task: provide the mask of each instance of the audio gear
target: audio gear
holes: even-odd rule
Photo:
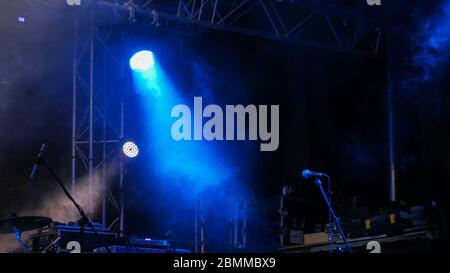
[[[90,226],[86,226],[82,228],[78,225],[67,225],[55,223],[52,225],[42,228],[35,233],[30,235],[28,242],[28,247],[31,252],[49,252],[58,253],[62,252],[81,253],[93,252],[95,248],[103,247],[103,242],[99,239],[102,239],[108,246],[116,239],[116,233],[114,233],[109,229],[96,225],[95,230],[98,234],[98,238]]]
[[[190,253],[190,251],[182,249],[166,249],[156,248],[140,247],[122,246],[118,245],[114,245],[109,247],[112,253]],[[92,252],[97,253],[106,253],[105,247],[101,247],[96,249]]]
[[[129,238],[129,242],[131,246],[138,247],[158,248],[165,249],[169,248],[169,244],[167,240],[161,240],[134,236]]]

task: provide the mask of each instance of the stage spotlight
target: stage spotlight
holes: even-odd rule
[[[139,154],[139,150],[137,145],[133,142],[132,141],[128,141],[124,143],[122,148],[124,155],[130,158],[134,158]]]
[[[134,54],[130,59],[129,63],[132,70],[139,71],[146,71],[150,69],[154,64],[154,53],[148,50],[143,50]]]

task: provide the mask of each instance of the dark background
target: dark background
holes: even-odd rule
[[[253,248],[270,249],[276,244],[276,198],[284,185],[293,185],[297,193],[316,202],[310,209],[326,216],[316,188],[298,177],[303,168],[327,172],[332,178],[335,202],[347,202],[353,198],[375,210],[388,206],[387,88],[389,79],[394,91],[394,128],[395,158],[400,202],[410,205],[429,204],[435,200],[440,216],[437,221],[444,235],[448,232],[448,202],[450,170],[449,141],[448,48],[444,46],[427,55],[439,60],[439,67],[416,62],[414,42],[427,50],[421,30],[429,18],[443,16],[440,4],[428,4],[423,1],[400,1],[383,7],[386,36],[380,54],[373,56],[357,56],[216,31],[207,31],[191,37],[166,30],[149,30],[147,25],[126,26],[128,35],[167,46],[172,51],[162,58],[162,65],[171,73],[188,96],[202,94],[202,90],[211,90],[218,104],[280,104],[280,146],[276,152],[260,153],[258,143],[223,143],[228,157],[240,167],[232,187],[212,187],[208,189],[206,204],[212,241],[225,234],[227,209],[226,197],[243,194],[251,200],[254,217],[250,241]],[[40,171],[38,181],[30,182],[27,178],[41,141],[45,138],[52,140],[48,154],[69,186],[70,175],[72,23],[70,11],[62,8],[51,9],[24,1],[5,1],[1,4],[0,32],[0,218],[15,212],[22,214],[43,214],[65,221],[71,221],[57,210],[64,197],[45,171]],[[192,198],[179,198],[185,194],[181,185],[159,180],[153,171],[148,171],[147,165],[157,166],[158,162],[150,162],[145,153],[137,160],[129,164],[127,176],[127,233],[162,237],[167,230],[174,230],[177,243],[191,248]],[[126,114],[127,129],[138,141],[146,136],[140,135],[142,108],[131,106]],[[139,105],[129,82],[124,89],[128,105]],[[210,250],[223,250],[221,243],[211,243]],[[25,24],[17,22],[17,16],[25,16]],[[112,40],[117,42],[121,36],[117,33]],[[124,59],[130,52],[122,52]],[[147,149],[143,140],[141,149]]]

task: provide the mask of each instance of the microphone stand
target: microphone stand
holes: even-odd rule
[[[323,197],[329,209],[329,212],[334,220],[335,223],[338,229],[345,244],[347,252],[352,254],[352,250],[343,231],[341,227],[339,218],[335,215],[334,210],[333,210],[329,200],[323,188],[321,180],[317,178],[315,178],[315,184],[319,187]],[[332,243],[332,236],[331,238],[330,237]]]
[[[334,253],[333,252],[333,239],[334,233],[333,235],[332,217],[331,212],[329,209],[328,221],[328,225],[329,225],[328,229],[328,233],[330,245],[330,254]],[[327,187],[328,200],[331,208],[332,204],[332,197],[331,184],[329,176],[325,176],[327,177]]]
[[[39,157],[38,160],[37,164],[41,163],[43,161],[47,168],[58,183],[60,185],[68,199],[71,201],[76,208],[81,217],[80,223],[84,225],[84,223],[87,223],[94,233],[95,237],[103,244],[109,254],[110,253],[112,252],[102,237],[100,237],[93,225],[85,213],[82,208],[74,199],[68,191],[55,171],[53,167],[49,161],[43,157]],[[80,226],[81,230],[83,230],[84,226]]]

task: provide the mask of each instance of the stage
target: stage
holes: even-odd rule
[[[0,3],[0,253],[33,253],[107,255],[111,253],[186,255],[227,254],[259,259],[222,261],[229,264],[255,263],[270,267],[277,262],[264,254],[285,255],[300,254],[445,253],[450,229],[450,209],[448,199],[450,192],[450,98],[449,94],[450,50],[450,1],[438,1],[294,0],[17,0]],[[208,268],[202,260],[172,260],[168,262],[175,268],[189,267]]]

